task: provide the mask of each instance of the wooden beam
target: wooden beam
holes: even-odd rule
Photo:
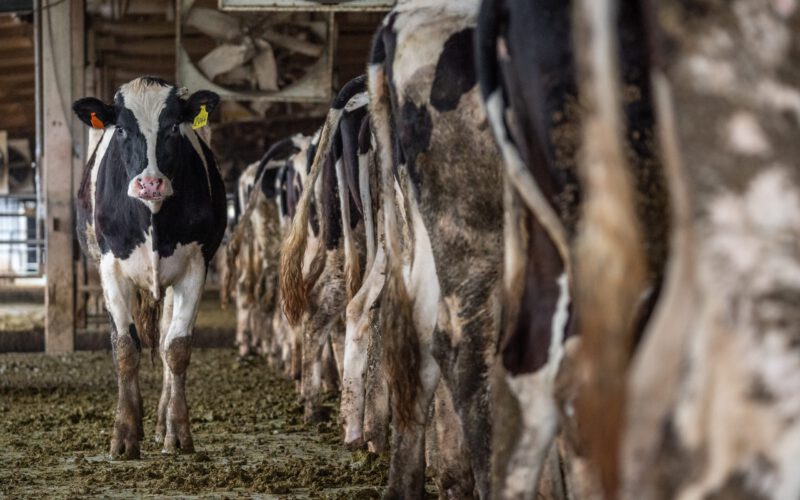
[[[0,118],[0,128],[11,131],[21,129],[30,130],[34,130],[35,124],[35,114],[31,113],[30,115],[18,115],[10,117],[6,117]],[[16,134],[10,132],[10,137],[15,138],[20,137]]]
[[[74,351],[74,295],[73,238],[74,229],[72,217],[73,198],[72,193],[72,137],[71,129],[72,117],[68,115],[72,90],[71,64],[72,56],[72,9],[74,0],[69,0],[42,10],[42,83],[44,132],[43,143],[44,147],[42,160],[44,179],[45,205],[46,264],[45,268],[46,284],[45,351],[51,355]]]
[[[9,72],[4,74],[0,73],[0,86],[5,86],[11,84],[16,84],[20,83],[33,82],[35,78],[32,73],[23,72],[21,73]]]
[[[129,21],[120,21],[116,22],[104,21],[98,21],[93,24],[93,29],[99,33],[105,35],[137,37],[151,36],[174,37],[175,33],[175,27],[174,23],[164,22],[150,22],[146,23]]]
[[[172,57],[174,53],[174,39],[158,39],[119,40],[114,37],[106,36],[98,36],[96,40],[96,47],[99,52],[113,52],[123,54],[142,56],[162,55]]]
[[[114,78],[115,84],[115,88],[134,79],[143,76],[145,73],[151,76],[162,78],[169,81],[174,78],[174,76],[171,71],[165,71],[161,72],[157,71],[144,72],[123,68],[109,68]]]
[[[103,63],[108,67],[122,68],[134,71],[150,72],[174,72],[175,64],[174,58],[155,58],[143,59],[139,57],[114,54],[107,54],[103,56]]]
[[[33,98],[35,93],[35,89],[30,85],[26,85],[22,86],[18,85],[0,89],[0,98],[5,100],[17,98]]]
[[[15,37],[4,38],[2,41],[2,49],[8,51],[8,50],[27,49],[33,49],[33,42],[32,37],[26,36],[13,36]]]
[[[28,97],[24,98],[10,98],[0,99],[0,107],[3,107],[13,105],[21,105],[25,108],[25,112],[30,111],[26,108],[35,108],[35,103],[33,97]],[[29,117],[33,121],[35,118],[34,114]],[[0,116],[0,121],[7,117],[4,116]]]
[[[33,102],[14,102],[12,103],[0,103],[0,120],[4,119],[13,115],[25,115],[29,116],[31,120],[34,118],[34,109]]]
[[[0,56],[0,68],[23,68],[23,71],[29,71],[33,79],[34,69],[34,59],[32,54],[30,55],[21,55],[14,57],[4,57]]]
[[[21,37],[28,38],[32,40],[32,30],[31,26],[27,25],[13,25],[9,26],[0,26],[0,35],[3,39],[7,38],[16,37]]]

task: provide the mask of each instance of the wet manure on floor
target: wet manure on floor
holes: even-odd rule
[[[346,450],[340,443],[340,433],[336,421],[337,401],[332,396],[327,403],[331,408],[331,420],[315,425],[303,425],[302,411],[291,381],[283,379],[258,358],[238,361],[233,350],[211,349],[193,351],[187,387],[196,453],[188,455],[163,455],[153,436],[161,379],[160,359],[152,366],[147,352],[142,355],[140,376],[145,412],[145,437],[141,445],[141,460],[111,461],[108,454],[117,390],[111,355],[107,352],[82,352],[56,357],[39,354],[0,354],[0,497],[86,498],[90,496],[125,498],[139,497],[230,498],[238,497],[360,499],[379,498],[388,473],[387,457]]]

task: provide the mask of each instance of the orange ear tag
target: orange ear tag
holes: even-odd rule
[[[102,120],[101,120],[97,117],[95,112],[91,112],[91,123],[93,128],[98,129],[103,129],[106,127],[105,126]]]

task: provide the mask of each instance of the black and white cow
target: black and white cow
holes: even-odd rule
[[[495,427],[495,492],[497,496],[533,498],[547,450],[560,425],[560,410],[556,404],[556,373],[575,345],[561,346],[580,328],[593,343],[599,331],[615,332],[618,342],[606,341],[582,351],[601,368],[591,382],[601,384],[609,377],[624,384],[624,372],[633,343],[627,332],[641,333],[642,325],[632,328],[627,314],[638,314],[640,324],[648,317],[652,300],[640,306],[643,281],[656,291],[663,269],[666,240],[666,195],[653,140],[654,122],[648,73],[648,56],[641,1],[622,2],[618,9],[604,11],[614,26],[607,54],[619,59],[622,87],[608,86],[597,96],[599,78],[616,69],[616,62],[602,61],[610,67],[599,75],[584,67],[581,82],[574,44],[586,30],[573,31],[588,14],[575,20],[573,2],[557,0],[522,2],[510,0],[483,0],[477,40],[479,76],[488,116],[506,165],[506,205],[505,284],[507,325],[498,360],[498,376],[493,380],[497,414],[520,420],[520,426]],[[597,398],[596,412],[604,413],[582,427],[599,429],[597,435],[613,442],[618,397]],[[599,306],[598,298],[617,296],[602,287],[615,279],[626,282],[615,291],[626,289],[627,297],[618,303]],[[583,46],[595,48],[585,59],[594,63],[602,58],[595,40]],[[621,118],[614,124],[603,111],[618,104]],[[615,456],[611,446],[599,447],[593,442],[595,453]],[[614,263],[626,261],[629,267],[616,278]],[[598,172],[610,162],[619,168],[605,175]],[[597,318],[619,318],[613,326]],[[611,162],[609,150],[620,155]],[[609,425],[593,425],[602,420]],[[577,411],[586,413],[585,404]]]
[[[569,245],[575,232],[575,215],[579,192],[575,177],[576,143],[556,145],[556,139],[571,135],[553,133],[559,128],[573,127],[577,131],[577,83],[572,55],[571,6],[569,1],[516,2],[503,0],[484,0],[479,18],[477,42],[477,62],[481,87],[491,125],[506,164],[504,301],[506,324],[493,377],[494,415],[497,420],[520,422],[519,425],[499,425],[494,427],[493,488],[497,498],[534,498],[539,477],[553,439],[559,428],[559,412],[554,396],[555,378],[565,351],[562,345],[574,332],[575,321],[571,321],[573,278],[570,271],[572,258]]]
[[[157,78],[141,77],[119,87],[111,106],[95,98],[82,98],[73,104],[74,113],[87,125],[105,130],[102,138],[88,161],[79,191],[77,232],[82,249],[99,267],[105,300],[111,316],[113,355],[118,376],[119,396],[110,450],[112,457],[139,457],[143,411],[138,378],[141,346],[155,346],[159,308],[162,304],[160,351],[164,367],[164,383],[159,406],[155,440],[163,443],[163,452],[193,452],[185,390],[187,370],[190,361],[192,332],[205,280],[207,267],[222,239],[226,225],[226,199],[224,185],[210,149],[192,128],[203,125],[220,100],[215,93],[201,90],[184,99],[184,91]]]
[[[357,138],[361,124],[367,114],[366,78],[362,76],[349,81],[337,95],[333,102],[316,148],[308,178],[304,180],[304,188],[291,229],[282,247],[281,290],[284,309],[291,324],[303,324],[303,352],[302,395],[305,405],[305,419],[316,419],[319,415],[321,400],[322,353],[331,346],[341,380],[343,374],[345,343],[345,311],[348,299],[360,285],[363,253],[356,248],[353,232],[360,223],[360,201],[357,186],[357,170],[350,158],[357,155]],[[316,242],[315,252],[306,252],[306,241]],[[302,265],[309,255],[314,255],[308,267]],[[313,226],[315,214],[318,227]],[[345,169],[345,163],[354,167]]]
[[[382,225],[375,224],[375,214],[379,212],[380,196],[374,152],[374,142],[367,111],[368,98],[362,77],[343,89],[337,102],[344,104],[337,126],[329,128],[330,137],[326,151],[321,151],[319,175],[313,182],[316,190],[307,194],[314,197],[314,203],[308,205],[309,217],[319,213],[321,226],[318,234],[312,223],[305,226],[310,242],[322,234],[340,234],[345,259],[325,259],[325,267],[317,281],[328,281],[330,276],[344,276],[346,296],[325,294],[309,289],[309,311],[315,307],[310,302],[339,300],[335,308],[340,311],[345,304],[345,341],[338,359],[341,372],[341,397],[340,420],[344,428],[344,443],[352,447],[365,443],[374,451],[385,449],[387,439],[389,412],[386,384],[380,360],[380,330],[377,324],[377,311],[384,280],[385,256],[381,243]],[[298,192],[289,182],[284,183],[281,197],[286,199],[280,204],[288,214],[293,214]],[[297,169],[287,168],[283,175],[293,178]],[[309,275],[310,266],[304,266],[303,275]],[[311,252],[306,252],[304,258],[307,264]],[[316,154],[312,151],[310,167]],[[340,268],[331,269],[334,264]]]
[[[308,138],[298,134],[273,144],[261,159],[248,166],[239,178],[238,195],[241,216],[226,247],[227,265],[231,272],[227,277],[225,285],[226,292],[232,292],[235,284],[237,316],[237,342],[240,357],[259,351],[268,355],[272,365],[277,368],[281,361],[280,344],[273,327],[273,315],[276,311],[277,299],[277,275],[281,237],[280,224],[279,189],[277,185],[279,174],[299,151],[307,146]]]
[[[392,401],[392,453],[387,498],[420,498],[424,495],[425,430],[432,401],[437,415],[435,456],[440,495],[452,498],[489,497],[491,433],[488,384],[488,372],[500,328],[503,214],[502,193],[502,162],[492,138],[480,98],[474,63],[473,40],[479,2],[415,0],[398,3],[385,19],[375,38],[369,62],[370,117],[377,141],[381,171],[387,264],[386,282],[382,293],[381,314],[385,358]]]

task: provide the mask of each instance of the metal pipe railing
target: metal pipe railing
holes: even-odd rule
[[[46,243],[44,239],[5,239],[7,240],[0,239],[0,245],[6,244],[9,245],[21,245],[38,246],[42,246]]]

